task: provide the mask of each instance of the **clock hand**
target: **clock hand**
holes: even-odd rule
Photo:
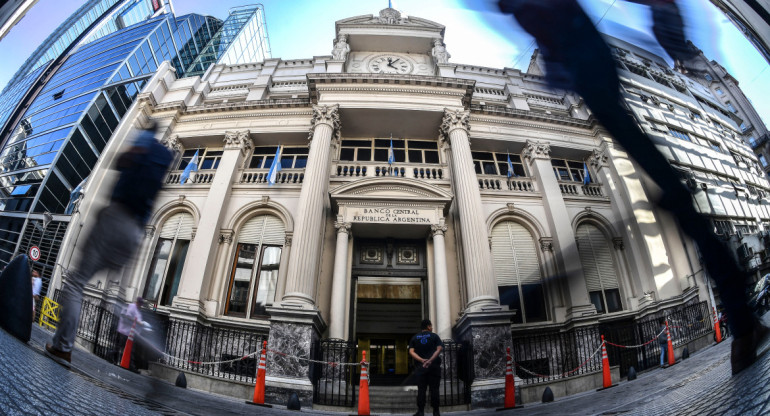
[[[398,61],[399,61],[400,58],[398,58],[396,59],[391,62],[390,63],[390,64],[394,64]]]

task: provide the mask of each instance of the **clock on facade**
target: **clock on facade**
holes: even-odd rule
[[[371,59],[368,65],[370,71],[378,73],[406,74],[412,72],[412,64],[404,58],[396,55],[381,55]]]

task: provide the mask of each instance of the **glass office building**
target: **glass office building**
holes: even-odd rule
[[[60,243],[71,217],[64,214],[70,199],[70,192],[87,178],[120,121],[147,81],[154,74],[161,62],[170,61],[176,68],[182,68],[182,62],[191,62],[222,25],[218,19],[191,14],[177,18],[171,14],[162,14],[78,47],[49,79],[28,107],[0,151],[0,265],[6,264],[15,253],[26,252],[33,244],[41,248],[42,258],[37,264],[46,283],[55,264]]]
[[[253,62],[260,62],[271,57],[270,49],[265,20],[263,5],[250,5],[230,9],[228,17],[221,28],[210,41],[203,51],[192,64],[187,67],[185,76],[200,76],[213,64],[225,64],[230,65]]]

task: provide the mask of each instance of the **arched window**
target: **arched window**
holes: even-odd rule
[[[143,296],[148,302],[169,306],[177,292],[184,263],[191,239],[194,220],[191,214],[182,212],[175,214],[165,221],[160,230]]]
[[[518,312],[514,318],[514,322],[519,323],[542,321],[547,320],[544,292],[535,241],[529,231],[520,224],[512,221],[504,221],[495,226],[492,231],[492,253],[501,304],[506,305]]]
[[[590,298],[599,313],[615,312],[622,310],[622,306],[616,270],[607,238],[594,224],[580,224],[577,229],[576,238],[580,257]]]
[[[251,317],[266,316],[265,308],[274,301],[282,248],[285,238],[285,228],[281,220],[271,215],[261,215],[248,220],[239,231],[235,257],[228,286],[227,299],[225,314],[232,316]]]

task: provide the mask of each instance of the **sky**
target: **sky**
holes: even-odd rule
[[[445,46],[451,55],[450,62],[497,68],[509,67],[526,70],[535,42],[509,17],[496,12],[493,0],[396,0],[391,3],[404,14],[417,16],[445,25]],[[388,0],[260,0],[264,7],[272,56],[276,58],[297,59],[331,54],[335,32],[335,21],[352,16],[376,14],[388,5]],[[768,64],[738,30],[707,0],[679,0],[685,19],[688,37],[710,58],[720,63],[736,78],[766,124],[770,123],[770,73]],[[0,43],[0,89],[4,87],[15,71],[53,29],[81,5],[83,1],[69,0],[40,0]],[[649,12],[646,7],[619,0],[579,0],[602,32],[618,37],[666,57],[652,36],[649,27]],[[223,20],[227,17],[229,8],[253,3],[246,0],[177,0],[173,2],[177,15],[196,13],[213,16]]]

